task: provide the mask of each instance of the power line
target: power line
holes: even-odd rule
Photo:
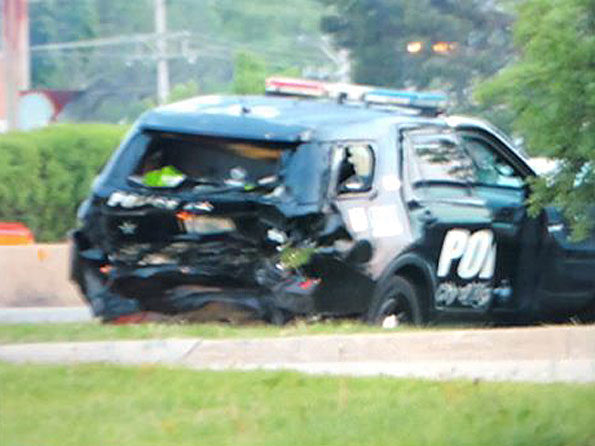
[[[162,37],[152,33],[128,35],[123,35],[112,37],[63,42],[58,42],[34,45],[30,47],[30,52],[72,50],[92,48],[98,48],[112,46],[143,44],[151,44],[156,43],[159,39],[172,40],[184,39],[190,36],[189,32],[182,31],[178,32],[165,33]]]
[[[185,31],[165,33],[163,37],[167,44],[176,48],[168,48],[164,57],[168,59],[184,58],[191,60],[207,52],[211,54],[218,52],[224,53],[219,56],[224,59],[229,58],[223,54],[245,50],[263,54],[276,58],[295,61],[320,62],[320,59],[306,52],[290,53],[278,46],[267,48],[257,44],[235,43],[218,39],[211,39]],[[66,42],[58,42],[31,46],[31,51],[37,56],[44,52],[48,53],[123,46],[137,46],[136,54],[122,51],[118,53],[110,52],[111,57],[118,56],[133,59],[154,59],[155,47],[159,37],[154,34],[136,34],[134,35],[123,35],[113,37]]]

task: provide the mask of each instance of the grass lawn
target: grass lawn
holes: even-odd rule
[[[456,382],[432,382],[379,378],[316,377],[286,372],[206,372],[158,367],[125,367],[102,365],[60,366],[19,366],[0,363],[0,442],[1,446],[42,445],[235,445],[392,445],[499,445],[595,445],[595,385],[560,385]]]
[[[330,321],[309,324],[302,321],[295,322],[282,327],[264,324],[236,325],[210,323],[192,324],[175,324],[153,323],[130,325],[103,325],[97,322],[83,323],[11,324],[0,324],[0,344],[8,343],[107,340],[122,339],[137,339],[197,337],[206,338],[224,338],[286,336],[317,334],[379,333],[387,333],[380,327],[370,326],[360,322],[346,320]],[[395,330],[417,330],[412,327],[399,327]],[[450,326],[441,328],[454,328]]]

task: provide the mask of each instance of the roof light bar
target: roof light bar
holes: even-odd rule
[[[316,81],[292,78],[278,77],[271,77],[266,80],[265,90],[267,94],[308,97],[324,97],[328,95],[326,84],[327,83]]]
[[[304,79],[283,77],[271,77],[266,80],[266,94],[317,98],[331,98],[339,101],[362,102],[373,105],[406,107],[420,110],[427,113],[434,114],[445,111],[448,104],[448,98],[446,94],[441,92],[422,92],[403,90],[384,89],[363,85],[344,83],[331,83]]]
[[[326,87],[330,98],[339,100],[341,102],[345,100],[352,101],[362,101],[366,93],[376,88],[370,86],[346,83],[328,83]]]

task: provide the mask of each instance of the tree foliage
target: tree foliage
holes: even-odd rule
[[[30,3],[31,45],[82,40],[93,38],[124,37],[121,44],[83,50],[39,51],[32,53],[32,88],[78,89],[85,93],[78,98],[84,103],[71,113],[71,119],[122,121],[131,121],[148,100],[155,98],[156,86],[155,56],[151,54],[152,45],[138,46],[124,38],[136,34],[149,34],[154,32],[154,0],[43,0]],[[252,54],[263,60],[269,73],[297,67],[298,71],[332,65],[314,42],[320,39],[319,23],[323,8],[316,0],[301,0],[299,8],[288,8],[286,2],[279,0],[167,0],[167,23],[169,32],[185,31],[191,34],[186,46],[170,44],[168,48],[171,85],[186,84],[193,80],[199,88],[199,93],[227,92],[232,90],[235,80],[235,66],[239,52]]]
[[[74,228],[76,210],[81,201],[88,195],[91,182],[120,140],[126,128],[121,126],[93,124],[53,126],[26,133],[17,132],[0,135],[0,151],[2,158],[0,165],[0,221],[19,221],[25,223],[34,231],[36,238],[41,241],[56,241],[64,239],[68,230]]]
[[[78,0],[74,2],[62,0],[48,0],[40,2],[33,2],[30,6],[30,39],[32,44],[37,45],[56,42],[64,42],[97,37],[99,30],[99,17],[96,10],[94,0]],[[32,52],[32,83],[35,88],[64,88],[69,85],[77,84],[84,81],[81,73],[90,68],[89,52],[79,53],[75,61],[63,54],[54,52],[46,53]]]
[[[333,35],[337,44],[350,50],[354,65],[352,76],[356,82],[393,87],[437,88],[453,92],[458,104],[463,107],[468,106],[467,98],[473,79],[492,74],[505,65],[510,48],[508,27],[511,21],[511,15],[490,6],[491,2],[476,0],[451,1],[447,0],[320,0],[330,8],[322,23],[323,30]],[[445,55],[432,51],[432,44],[438,42],[454,42],[454,48]],[[406,51],[407,42],[421,41],[424,47],[419,53],[411,54]]]
[[[235,56],[234,68],[233,92],[236,94],[263,94],[265,90],[265,80],[267,73],[265,61],[256,55],[246,52],[240,52]]]
[[[515,30],[515,44],[519,51],[519,60],[501,72],[493,79],[482,85],[478,91],[478,98],[487,104],[503,104],[511,108],[516,116],[515,127],[524,136],[529,152],[560,160],[559,170],[551,178],[539,178],[532,183],[533,191],[530,201],[532,213],[538,213],[544,206],[552,204],[561,207],[573,228],[573,236],[577,239],[585,237],[593,226],[593,216],[588,205],[595,202],[595,2],[591,0],[528,0],[519,7],[519,15]]]

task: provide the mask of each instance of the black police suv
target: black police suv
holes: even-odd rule
[[[569,240],[567,226],[557,209],[548,208],[536,219],[526,214],[527,178],[536,174],[503,134],[481,120],[440,114],[442,95],[344,86],[278,78],[266,84],[270,95],[250,97],[218,96],[199,97],[149,111],[141,117],[95,181],[91,195],[79,208],[79,226],[73,233],[72,276],[97,315],[107,322],[142,314],[190,314],[214,303],[243,310],[259,318],[280,322],[294,315],[360,316],[377,324],[390,318],[417,324],[448,315],[521,321],[539,318],[563,318],[593,310],[595,299],[595,236],[578,244]]]

